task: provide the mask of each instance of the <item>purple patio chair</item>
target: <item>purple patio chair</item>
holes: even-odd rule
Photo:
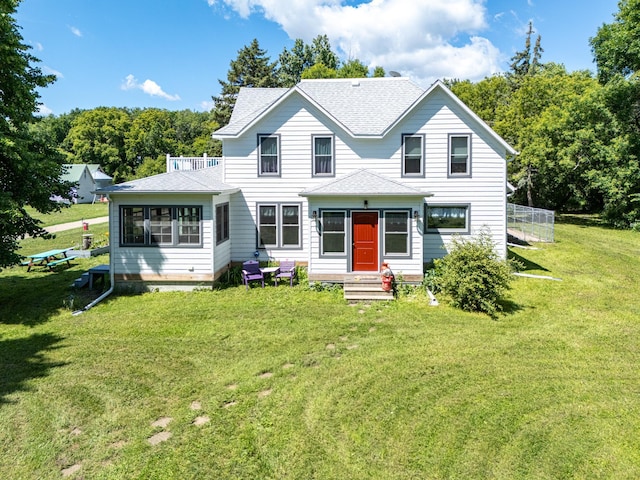
[[[293,286],[293,281],[296,274],[295,261],[287,260],[280,262],[279,268],[279,272],[275,276],[275,284],[277,287],[279,279],[284,279],[288,278],[290,281],[290,286]]]
[[[255,260],[243,262],[242,275],[243,282],[248,290],[250,281],[260,280],[263,288],[265,287],[264,280],[264,276],[263,272],[259,269],[259,262]]]

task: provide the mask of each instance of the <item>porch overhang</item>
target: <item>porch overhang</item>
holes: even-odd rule
[[[365,169],[361,169],[352,172],[344,176],[304,190],[298,194],[302,197],[393,197],[418,198],[431,197],[434,193],[427,192],[381,175],[375,172]]]

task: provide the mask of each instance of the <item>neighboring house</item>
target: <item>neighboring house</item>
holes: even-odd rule
[[[99,192],[110,195],[112,252],[111,263],[116,283],[141,282],[146,285],[211,283],[232,264],[254,258],[255,251],[260,260],[293,260],[308,266],[309,281],[341,282],[354,275],[378,272],[383,261],[406,281],[421,282],[425,264],[446,254],[445,248],[453,234],[468,235],[484,229],[490,231],[499,253],[506,257],[506,158],[517,153],[439,81],[426,90],[404,78],[386,78],[305,80],[292,88],[242,88],[229,124],[212,134],[223,142],[223,157],[217,166],[194,171],[177,171],[109,187]]]
[[[105,174],[99,164],[63,164],[64,172],[61,177],[61,180],[74,183],[75,185],[73,192],[72,199],[73,203],[91,203],[99,199],[93,192],[98,189],[108,187],[112,182],[112,177]]]

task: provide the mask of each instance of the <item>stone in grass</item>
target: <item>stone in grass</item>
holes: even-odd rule
[[[197,401],[193,401],[190,406],[191,410],[200,410],[202,409],[201,402]]]
[[[160,417],[150,425],[154,427],[166,428],[168,425],[173,419],[170,417]]]
[[[263,379],[270,378],[274,375],[272,374],[274,373],[266,371],[258,376]]]
[[[63,477],[68,477],[74,474],[80,470],[82,465],[78,463],[71,466],[62,470],[61,473]]]
[[[199,416],[195,418],[193,422],[193,425],[197,426],[201,426],[206,424],[210,422],[210,418],[207,416]]]
[[[171,432],[163,431],[162,431],[148,438],[149,443],[154,446],[171,438],[172,434]]]

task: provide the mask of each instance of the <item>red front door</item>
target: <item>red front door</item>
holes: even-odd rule
[[[353,260],[352,267],[352,271],[378,271],[379,266],[378,263],[379,256],[378,249],[378,212],[352,212],[353,232],[353,249],[352,256]]]

